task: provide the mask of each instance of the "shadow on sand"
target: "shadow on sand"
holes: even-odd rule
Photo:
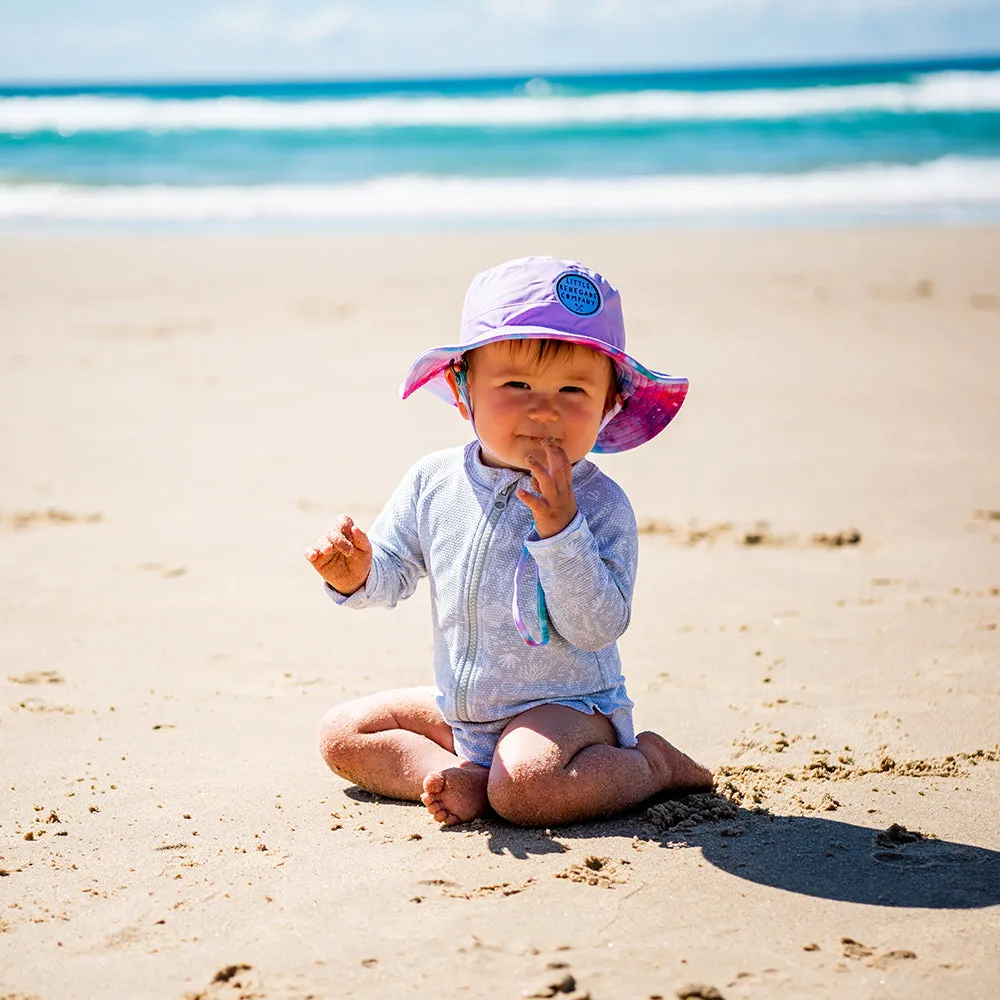
[[[704,858],[719,868],[745,880],[819,898],[883,906],[954,909],[986,907],[1000,903],[1000,852],[930,837],[900,838],[885,831],[820,817],[759,815],[742,810],[734,821],[699,826],[680,835],[687,843],[701,848]],[[676,833],[664,839],[679,839]]]
[[[740,879],[818,898],[881,906],[938,909],[970,909],[1000,904],[1000,851],[909,833],[901,828],[879,829],[816,816],[783,816],[738,809],[734,818],[664,831],[654,826],[644,809],[615,819],[547,830],[518,828],[497,819],[477,820],[491,852],[520,858],[563,853],[565,841],[606,836],[637,837],[648,843],[700,849],[706,861]],[[382,801],[360,790],[352,787],[346,793],[357,801]],[[463,824],[442,832],[466,832],[470,826]],[[411,803],[391,803],[406,808],[423,808]]]

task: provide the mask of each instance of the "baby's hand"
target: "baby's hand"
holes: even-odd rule
[[[542,538],[550,537],[564,530],[574,518],[578,510],[572,485],[572,467],[565,451],[551,438],[547,438],[542,442],[544,461],[533,455],[527,456],[527,463],[532,474],[532,485],[538,495],[523,489],[519,490],[517,495],[533,512],[537,534]]]
[[[365,533],[347,515],[339,515],[335,527],[317,541],[316,546],[305,550],[305,556],[325,581],[341,594],[348,596],[362,587],[367,580],[372,562],[371,544]]]

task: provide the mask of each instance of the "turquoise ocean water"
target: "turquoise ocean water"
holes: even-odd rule
[[[689,225],[890,223],[916,221],[944,224],[1000,220],[1000,61],[1000,57],[943,62],[745,70],[438,80],[0,88],[0,226],[223,228],[305,226],[327,229],[605,223]]]

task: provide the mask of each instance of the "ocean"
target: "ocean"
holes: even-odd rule
[[[312,228],[336,230],[535,225],[731,225],[968,224],[1000,219],[1000,57],[960,60],[843,66],[468,79],[218,84],[0,87],[0,228]]]

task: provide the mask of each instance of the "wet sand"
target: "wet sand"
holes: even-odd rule
[[[936,998],[993,999],[1000,970],[1000,389],[1000,229],[818,233],[517,233],[382,237],[0,236],[0,998],[91,998],[521,997]],[[400,378],[421,348],[453,338],[465,287],[475,270],[533,251],[582,258],[621,287],[632,353],[652,367],[691,378],[691,393],[675,424],[642,450],[595,460],[630,493],[643,534],[632,627],[620,643],[639,728],[653,728],[718,771],[717,792],[656,803],[614,820],[541,831],[486,820],[440,831],[420,805],[375,800],[327,772],[314,746],[316,720],[336,700],[431,679],[427,585],[394,611],[338,612],[301,553],[342,509],[366,526],[415,457],[465,440],[466,424],[432,396],[397,400]]]

